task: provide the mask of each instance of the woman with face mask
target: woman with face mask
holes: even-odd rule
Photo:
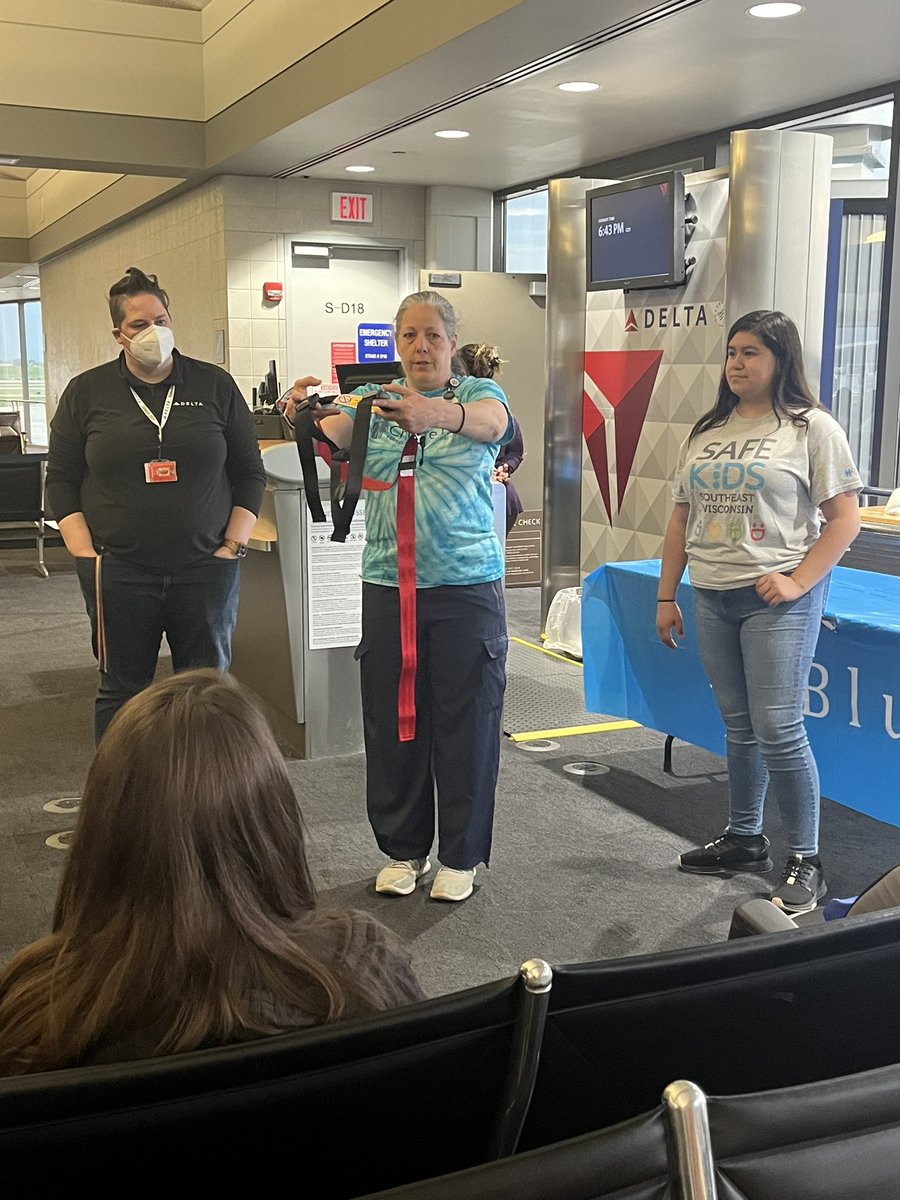
[[[169,643],[175,672],[200,667],[228,670],[238,597],[239,567],[261,503],[265,479],[250,411],[232,377],[219,367],[184,356],[176,350],[168,299],[155,278],[133,267],[110,289],[108,299],[114,338],[122,350],[119,358],[74,377],[64,390],[52,422],[47,477],[47,501],[77,567],[101,675],[95,709],[95,738],[98,742],[117,709],[152,682],[163,633]]]

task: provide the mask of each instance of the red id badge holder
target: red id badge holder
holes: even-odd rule
[[[144,463],[145,477],[145,482],[149,484],[175,482],[177,478],[176,462],[172,460],[156,459]]]

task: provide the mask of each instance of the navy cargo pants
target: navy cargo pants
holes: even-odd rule
[[[489,862],[499,756],[508,641],[502,580],[482,584],[417,589],[416,738],[410,742],[399,742],[397,710],[401,661],[398,588],[367,583],[363,585],[362,639],[355,655],[360,662],[362,703],[367,764],[367,810],[380,849],[392,859],[425,858],[434,841],[436,805],[440,863],[461,871]]]

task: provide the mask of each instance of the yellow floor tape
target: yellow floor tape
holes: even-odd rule
[[[555,729],[529,732],[509,735],[509,740],[513,742],[523,742],[533,740],[549,740],[562,737],[583,734],[591,734],[638,728],[642,727],[636,722],[628,720],[610,722],[576,727],[567,727]]]
[[[509,640],[538,651],[543,654],[560,660],[583,670],[582,664],[577,660],[555,652],[548,650],[543,647],[517,637],[511,637]]]
[[[623,720],[596,724],[520,733],[509,735],[509,740],[516,743],[534,740],[549,740],[557,738],[582,734],[592,734],[637,728],[641,728],[639,723],[629,720]],[[517,637],[512,637],[510,640],[544,654],[558,659],[583,670],[582,664],[576,660]]]

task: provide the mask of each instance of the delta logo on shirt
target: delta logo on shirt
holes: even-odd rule
[[[663,354],[662,350],[635,350],[631,351],[588,351],[584,356],[583,434],[611,526],[621,507]]]

